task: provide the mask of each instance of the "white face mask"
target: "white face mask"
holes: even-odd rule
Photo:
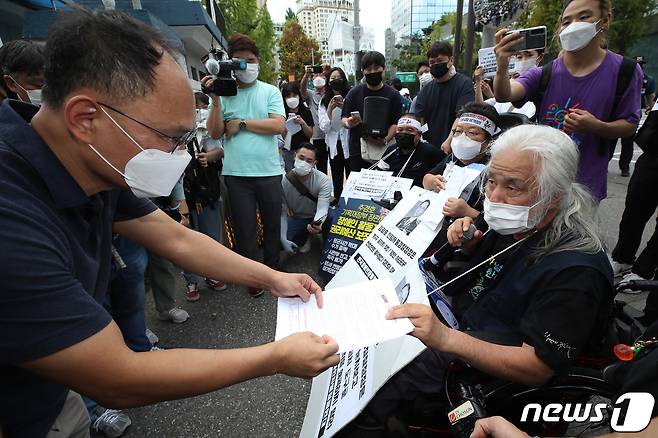
[[[305,176],[311,173],[313,166],[307,162],[303,160],[297,159],[295,159],[294,167],[294,171],[297,175],[301,176]]]
[[[16,85],[22,89],[27,95],[30,103],[37,106],[41,106],[41,93],[42,93],[41,89],[34,89],[28,90],[24,88],[21,84],[12,77],[10,76]],[[19,98],[20,100],[20,95]]]
[[[516,60],[514,70],[514,72],[521,74],[527,71],[532,68],[537,66],[537,59],[536,57],[532,57],[524,60]]]
[[[170,195],[173,189],[189,162],[191,158],[187,150],[177,150],[173,153],[169,153],[156,149],[143,149],[101,106],[101,109],[120,130],[139,148],[140,152],[129,160],[125,167],[126,171],[122,172],[99,153],[93,145],[89,144],[90,148],[107,164],[118,173],[123,176],[127,184],[135,195],[140,198],[150,198]]]
[[[485,196],[484,205],[484,218],[490,228],[499,234],[504,235],[509,235],[527,231],[535,227],[537,223],[531,224],[529,220],[529,211],[539,203],[529,206],[523,206],[491,202]]]
[[[255,63],[248,63],[246,70],[239,70],[235,71],[235,77],[241,82],[245,84],[250,84],[256,81],[258,77],[259,73],[259,64]]]
[[[433,77],[432,77],[431,73],[427,72],[423,74],[422,74],[419,79],[421,89],[432,81]]]
[[[460,160],[470,160],[476,157],[481,151],[481,147],[482,143],[471,139],[464,133],[460,135],[452,138],[451,143],[451,148],[454,156]]]
[[[325,86],[326,82],[325,78],[321,76],[318,76],[313,79],[313,84],[315,88],[321,88]]]
[[[299,97],[291,97],[293,98],[289,98],[285,99],[287,106],[291,109],[296,109],[299,105],[299,101],[300,103]]]
[[[573,22],[566,27],[559,35],[561,44],[564,49],[569,52],[577,51],[587,46],[598,33],[596,27],[600,20],[595,23],[581,21]]]

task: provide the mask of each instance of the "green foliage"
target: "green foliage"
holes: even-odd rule
[[[295,13],[292,9],[293,8],[287,8],[285,15],[285,21],[292,20],[298,21],[298,19]]]
[[[255,42],[260,52],[260,70],[259,79],[272,84],[275,78],[275,73],[273,63],[273,56],[276,43],[272,19],[266,6],[259,9],[255,0],[214,0],[224,15],[226,24],[227,37],[236,32],[242,33],[251,37]]]
[[[608,46],[611,50],[628,56],[633,55],[626,52],[647,32],[649,23],[648,15],[656,8],[656,0],[613,0],[613,17],[608,36]],[[533,0],[529,8],[522,16],[519,21],[519,27],[547,26],[548,54],[552,57],[557,56],[560,50],[559,39],[557,33],[558,21],[562,11],[563,0]],[[598,8],[598,0],[592,0]]]
[[[313,57],[318,64],[321,59],[321,54],[318,43],[313,39],[307,36],[303,29],[297,20],[287,20],[284,25],[283,32],[279,43],[281,48],[280,55],[281,69],[280,76],[285,79],[290,75],[294,75],[296,82],[300,80],[304,71],[304,66],[312,64]]]
[[[393,61],[393,65],[396,67],[397,71],[415,71],[419,61],[427,60],[425,43],[424,38],[418,36],[414,36],[408,39],[409,43],[398,47],[401,49],[398,58]]]

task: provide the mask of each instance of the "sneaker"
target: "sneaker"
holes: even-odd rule
[[[148,328],[146,328],[146,335],[149,341],[152,345],[157,344],[159,341],[159,339],[157,335]]]
[[[630,282],[635,281],[641,281],[646,279],[632,272],[627,274],[626,274],[618,284],[616,289],[621,292],[629,294],[638,294],[644,292],[641,290],[636,290],[625,288]]]
[[[303,254],[309,252],[311,248],[311,241],[312,243],[310,236],[302,246],[298,248],[298,252]]]
[[[631,264],[621,263],[614,261],[611,262],[614,276],[618,277],[623,275],[631,270],[632,266]]]
[[[249,287],[248,290],[249,294],[254,298],[257,298],[263,295],[265,291],[265,289],[255,288],[253,287]]]
[[[93,420],[92,427],[95,431],[101,432],[110,438],[116,438],[121,436],[131,424],[131,419],[126,414],[119,410],[108,409],[98,406],[92,413],[92,417],[96,416],[95,420]]]
[[[207,277],[205,281],[208,287],[209,288],[216,291],[223,291],[227,289],[227,284],[223,282],[216,280],[208,278]]]
[[[184,294],[187,301],[192,302],[198,301],[200,298],[200,296],[197,285],[196,283],[190,283],[188,284],[187,285],[186,290]]]
[[[162,321],[169,321],[175,323],[183,323],[189,319],[189,314],[184,310],[180,308],[173,308],[169,310],[161,312],[157,315],[157,318]]]

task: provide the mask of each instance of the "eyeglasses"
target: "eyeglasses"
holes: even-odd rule
[[[450,130],[455,137],[462,135],[460,134],[466,133],[466,134],[469,138],[474,139],[477,137],[484,135],[483,133],[473,129],[466,131],[464,131],[458,128]]]
[[[170,152],[171,154],[184,145],[186,145],[196,137],[197,132],[198,128],[191,130],[181,136],[176,137],[170,136],[138,120],[109,105],[105,104],[101,102],[97,102],[98,104],[107,108],[139,124],[145,127],[163,137],[169,141],[173,146],[172,150]]]

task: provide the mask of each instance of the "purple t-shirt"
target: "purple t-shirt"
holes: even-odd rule
[[[637,125],[641,116],[641,91],[643,75],[639,64],[628,88],[623,95],[614,114],[610,114],[613,106],[618,75],[623,57],[609,51],[600,66],[586,76],[578,77],[571,75],[564,65],[563,57],[556,59],[553,64],[552,75],[541,102],[537,101],[542,71],[539,67],[530,69],[516,80],[524,86],[526,92],[524,100],[514,103],[517,108],[528,101],[534,101],[537,108],[537,119],[540,123],[557,128],[562,130],[567,110],[576,108],[586,110],[600,120],[608,122],[622,119]],[[607,173],[609,152],[604,139],[592,133],[576,132],[571,136],[579,147],[580,157],[577,180],[591,190],[594,196],[600,200],[607,196]]]

